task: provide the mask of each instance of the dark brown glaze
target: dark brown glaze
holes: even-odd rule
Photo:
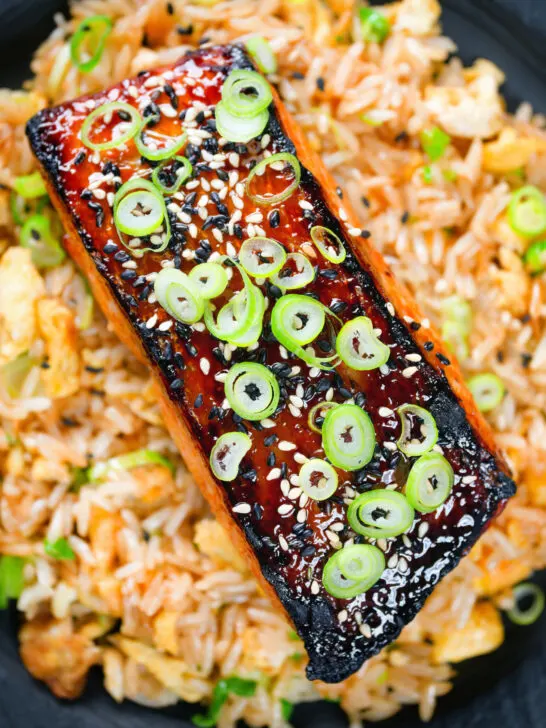
[[[230,232],[226,223],[236,209],[230,193],[235,188],[228,178],[229,193],[221,200],[205,189],[212,181],[216,188],[235,170],[243,181],[260,145],[227,145],[227,159],[213,156],[221,151],[212,115],[197,117],[197,127],[209,133],[202,146],[187,146],[185,153],[194,164],[195,191],[182,188],[182,199],[175,200],[198,228],[198,233],[172,211],[173,237],[167,250],[133,259],[119,243],[107,200],[86,197],[90,175],[104,170],[125,182],[137,171],[150,173],[150,164],[140,159],[132,141],[125,148],[102,152],[96,161],[77,136],[84,119],[96,102],[83,99],[40,113],[28,125],[28,136],[65,212],[69,214],[89,255],[142,342],[151,367],[158,374],[206,457],[220,434],[237,429],[249,433],[253,447],[241,463],[240,476],[232,483],[215,482],[222,501],[231,509],[248,503],[250,513],[231,512],[253,550],[265,579],[272,585],[305,644],[309,655],[308,677],[336,683],[356,671],[363,662],[393,640],[419,610],[437,582],[456,565],[514,490],[514,485],[467,417],[441,369],[451,365],[439,352],[439,366],[433,366],[414,337],[421,324],[403,321],[381,294],[372,270],[361,267],[354,254],[360,238],[329,208],[322,187],[305,167],[300,187],[289,199],[270,208],[260,208],[243,196],[243,221]],[[369,316],[392,352],[387,367],[362,373],[340,367],[334,372],[315,372],[300,360],[282,351],[266,324],[258,346],[234,351],[227,362],[225,346],[205,332],[176,322],[167,332],[159,329],[171,317],[149,297],[153,288],[144,276],[159,270],[166,259],[186,271],[215,251],[225,253],[248,237],[244,217],[258,210],[264,213],[260,228],[292,252],[301,251],[310,256],[309,229],[318,223],[332,229],[344,240],[349,254],[343,265],[334,265],[316,255],[317,277],[305,291],[335,310],[343,322],[362,314]],[[332,598],[321,585],[322,567],[333,552],[332,537],[345,541],[352,536],[346,520],[347,505],[356,492],[389,486],[403,487],[411,462],[393,447],[401,430],[395,408],[406,403],[416,403],[432,411],[439,428],[439,443],[456,474],[451,498],[433,514],[418,515],[409,534],[381,543],[389,566],[377,584],[365,594],[348,601]],[[290,478],[299,472],[298,455],[324,457],[320,436],[307,427],[308,409],[326,397],[338,402],[353,400],[371,415],[378,443],[373,460],[357,474],[339,471],[340,485],[336,495],[324,503],[295,501]],[[251,66],[242,48],[232,46],[201,49],[184,57],[174,68],[140,75],[92,99],[126,101],[145,110],[153,101],[176,108],[177,118],[163,117],[156,129],[168,135],[180,134],[179,112],[199,101],[212,108],[220,97],[222,81],[232,69]],[[225,388],[215,377],[238,361],[256,361],[269,365],[281,384],[281,403],[270,427],[244,421],[222,406]],[[297,152],[273,106],[264,144],[270,152]],[[160,75],[175,92],[157,92],[149,79]],[[267,283],[262,289],[271,307],[281,292]],[[279,516],[278,506],[293,503],[292,512]],[[198,215],[202,195],[207,195],[206,214]],[[106,191],[115,191],[116,180],[100,185]],[[281,182],[271,174],[267,178],[272,190]],[[297,446],[291,452],[278,447],[284,441]],[[184,251],[197,251],[194,261],[186,259]],[[310,202],[312,211],[301,208],[301,201]],[[303,407],[294,397],[299,392]]]

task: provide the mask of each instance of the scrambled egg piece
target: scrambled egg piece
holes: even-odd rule
[[[500,561],[493,569],[488,569],[486,563],[483,568],[483,575],[475,579],[473,584],[478,594],[486,596],[491,596],[500,592],[520,582],[525,580],[531,575],[532,571],[531,567],[518,559]]]
[[[300,654],[305,655],[301,642],[290,641],[287,631],[286,637],[275,628],[264,626],[256,627],[252,626],[246,628],[242,636],[243,644],[243,663],[245,668],[252,672],[256,670],[268,675],[277,675],[286,659]]]
[[[0,365],[6,364],[29,349],[37,334],[36,301],[45,295],[45,287],[43,281],[38,272],[32,263],[30,251],[20,247],[12,247],[6,251],[0,262]]]
[[[44,371],[42,376],[48,395],[52,398],[60,398],[69,396],[78,390],[80,381],[80,358],[77,347],[77,332],[73,313],[63,304],[59,300],[47,298],[40,301],[37,306],[39,330],[45,340],[47,349],[49,368]]]
[[[466,625],[461,628],[454,627],[444,632],[436,638],[432,653],[433,661],[437,663],[451,662],[456,663],[473,657],[491,652],[498,648],[504,640],[504,627],[498,610],[488,601],[476,604]]]
[[[395,25],[395,30],[406,30],[413,35],[421,35],[425,36],[430,34],[434,31],[441,14],[441,8],[438,0],[405,0],[400,4]]]
[[[220,566],[229,566],[242,573],[248,572],[247,566],[233,546],[226,532],[219,523],[213,520],[202,520],[196,524],[194,542],[198,549]]]
[[[504,246],[499,249],[498,256],[501,268],[493,272],[493,280],[499,285],[499,305],[508,310],[515,316],[521,316],[527,313],[530,288],[531,283],[529,277],[526,273],[520,257],[512,250]]]
[[[179,614],[173,611],[162,610],[156,617],[153,624],[154,632],[154,642],[160,650],[164,651],[171,655],[176,656],[178,652],[178,638],[177,625]]]
[[[466,86],[427,86],[424,93],[424,102],[431,115],[446,132],[455,137],[488,139],[498,133],[503,126],[503,107],[499,87],[505,78],[502,72],[491,62],[479,58],[472,67],[464,71]]]
[[[483,166],[486,171],[498,174],[502,174],[511,172],[527,165],[533,155],[539,153],[546,153],[546,140],[538,137],[521,137],[514,128],[506,127],[501,132],[498,138],[484,145],[483,150]]]
[[[531,468],[526,471],[524,479],[524,482],[527,488],[532,503],[536,506],[542,507],[546,506],[546,472],[543,470],[535,470]]]

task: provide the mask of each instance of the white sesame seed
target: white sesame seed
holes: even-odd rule
[[[227,376],[227,372],[223,371],[225,372],[219,372],[214,376],[215,381],[222,383],[226,380]]]
[[[279,442],[278,446],[279,450],[286,451],[291,451],[295,449],[296,449],[296,445],[293,443],[283,440]]]
[[[261,426],[268,429],[276,426],[275,422],[269,418],[265,418],[260,421]]]
[[[385,552],[388,546],[387,540],[383,538],[377,539],[376,545],[382,550]]]
[[[399,558],[397,553],[395,553],[388,559],[387,564],[388,568],[393,569],[397,567],[398,561]]]
[[[320,586],[318,582],[319,581],[313,580],[312,584],[311,585],[311,590],[312,594],[317,595],[320,591]]]
[[[240,163],[240,155],[235,152],[231,152],[228,156],[228,160],[230,165],[233,167],[238,167]]]
[[[137,264],[136,261],[132,260],[130,260],[123,263],[122,266],[123,267],[127,269],[135,269],[137,268]]]
[[[407,354],[405,358],[409,361],[411,362],[415,362],[416,363],[421,361],[422,359],[421,355],[420,355],[416,353],[409,353],[411,354]]]
[[[103,189],[99,188],[98,189],[94,189],[92,193],[95,198],[99,200],[102,200],[106,198],[106,193]]]
[[[477,477],[472,475],[468,475],[461,478],[463,484],[469,484],[475,482],[476,478]]]
[[[300,417],[301,415],[301,410],[297,408],[297,407],[290,403],[288,405],[289,410],[294,417]]]
[[[280,484],[280,488],[283,495],[288,496],[290,491],[290,484],[288,480],[286,479],[282,479]]]
[[[331,524],[330,529],[331,530],[335,532],[338,532],[343,530],[344,528],[344,524],[340,522],[336,523]]]
[[[160,77],[156,76],[151,76],[143,84],[145,88],[153,88],[158,86],[162,83],[162,79]]]
[[[325,533],[328,538],[331,542],[332,544],[336,544],[340,543],[340,539],[337,533],[334,532],[329,529],[326,529]]]
[[[196,239],[198,236],[198,230],[197,226],[193,223],[189,226],[189,231],[192,238]]]
[[[279,506],[277,510],[280,515],[287,515],[293,512],[294,508],[295,507],[291,504],[283,504]]]
[[[404,557],[400,557],[398,563],[398,569],[401,573],[405,573],[409,570],[409,566],[407,561]]]
[[[305,405],[304,404],[303,400],[299,397],[295,395],[290,395],[289,399],[292,404],[296,407],[301,408]]]
[[[346,222],[348,219],[347,213],[343,207],[340,207],[339,210],[339,216],[342,221]]]
[[[206,375],[208,375],[210,371],[210,364],[209,360],[204,357],[200,359],[200,368],[202,372]]]
[[[260,223],[263,219],[263,215],[261,212],[257,211],[250,214],[245,217],[245,221],[248,223]]]
[[[404,544],[407,548],[411,548],[412,544],[410,538],[405,534],[402,535],[402,540]]]
[[[289,491],[287,495],[290,500],[296,500],[301,494],[301,489],[297,487],[292,487]]]
[[[403,370],[402,369],[402,374],[405,378],[409,378],[413,376],[418,370],[418,368],[414,366],[410,367],[408,367]]]
[[[249,514],[251,511],[251,506],[247,503],[239,503],[232,508],[233,512],[241,514]]]
[[[266,134],[262,137],[261,144],[262,149],[266,149],[269,144],[271,140],[271,138],[269,134]]]
[[[305,493],[303,491],[299,498],[299,504],[300,508],[304,508],[307,504],[309,500],[309,496]]]
[[[429,525],[427,522],[423,521],[419,526],[418,531],[418,535],[421,539],[425,536],[429,529]]]
[[[326,391],[325,400],[327,401],[331,401],[333,398],[334,394],[334,390],[331,386],[327,392]]]
[[[213,229],[212,227],[212,234],[216,240],[220,243],[222,243],[224,239],[222,231],[219,229],[214,227]]]
[[[300,200],[298,203],[301,209],[312,211],[313,209],[313,205],[306,200]]]
[[[146,327],[147,329],[151,329],[156,325],[158,318],[157,314],[155,314],[150,317],[146,323]]]
[[[360,228],[351,227],[348,231],[350,235],[355,237],[360,236],[360,235],[362,231]]]
[[[372,631],[369,625],[365,623],[364,623],[359,626],[359,629],[362,635],[369,639],[372,637]]]
[[[340,623],[344,623],[348,618],[348,613],[346,609],[340,611],[337,616],[338,620]]]
[[[294,473],[290,475],[289,478],[290,483],[294,486],[299,486],[299,475]]]
[[[307,519],[307,513],[305,509],[300,509],[297,514],[296,520],[300,523],[304,523]]]
[[[158,327],[158,330],[163,331],[161,332],[167,331],[171,328],[173,324],[172,320],[162,322]]]
[[[387,407],[384,407],[384,406],[379,408],[378,413],[381,417],[389,417],[394,414],[393,410]]]
[[[397,450],[397,446],[396,443],[387,441],[386,440],[383,444],[384,448],[391,451],[395,451]]]
[[[277,479],[281,477],[281,472],[280,468],[272,468],[266,477],[267,478],[265,479],[269,481]]]
[[[393,305],[391,302],[387,302],[386,305],[386,307],[389,313],[393,316],[395,315],[395,310]]]
[[[163,115],[168,118],[175,118],[177,115],[177,111],[169,104],[162,104],[158,106],[160,110]]]
[[[289,547],[288,542],[287,542],[285,537],[281,534],[279,536],[279,544],[284,551],[288,551]]]
[[[320,369],[319,369],[315,367],[311,367],[309,370],[309,377],[312,378],[317,378],[320,374]]]

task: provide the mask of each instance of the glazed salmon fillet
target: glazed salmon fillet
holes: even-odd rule
[[[217,129],[216,111],[226,79],[234,72],[255,69],[242,46],[231,45],[191,51],[172,67],[142,73],[106,91],[41,112],[28,123],[28,136],[66,230],[68,251],[87,276],[96,297],[119,336],[149,368],[160,386],[164,420],[198,485],[272,601],[285,614],[305,643],[309,658],[307,677],[332,682],[343,680],[394,639],[419,610],[439,580],[456,566],[515,490],[507,466],[495,447],[491,432],[464,385],[456,363],[389,270],[296,125],[272,88],[265,128],[249,142],[228,141]],[[252,291],[259,290],[251,324],[260,334],[246,346],[222,338],[210,323],[221,305],[205,302],[210,317],[189,323],[158,301],[157,282],[163,270],[190,272],[196,265],[211,261],[228,272],[232,294],[244,289],[239,254],[246,240],[275,242],[264,250],[304,255],[312,269],[311,280],[298,290],[283,287],[300,268],[273,276],[254,275],[241,301],[247,314]],[[119,231],[117,192],[134,177],[149,180],[162,163],[141,154],[134,137],[100,150],[95,147],[132,123],[120,102],[135,108],[156,140],[186,136],[178,152],[191,164],[191,173],[175,192],[163,192],[169,224],[138,238]],[[231,369],[251,363],[267,370],[277,392],[272,411],[262,418],[244,417],[226,394]],[[288,300],[311,311],[296,310],[301,328],[324,315],[324,331],[300,348],[287,346],[273,320]],[[426,483],[432,501],[444,486],[444,496],[430,508],[415,498],[416,465],[430,462],[443,463]],[[92,111],[115,104],[95,126],[93,148],[83,142],[82,127]],[[342,448],[351,448],[356,430],[362,438],[349,463]],[[253,388],[267,380],[257,377],[242,393],[253,405]],[[277,162],[250,173],[263,159],[278,154]],[[408,523],[390,528],[393,512]],[[377,506],[366,505],[370,493],[377,494]],[[305,479],[302,468],[310,462],[311,476]],[[375,577],[366,581],[371,558]],[[176,181],[166,167],[162,180]],[[267,267],[270,259],[264,253],[258,261]],[[230,301],[226,288],[217,301]],[[335,431],[335,416],[343,430]]]

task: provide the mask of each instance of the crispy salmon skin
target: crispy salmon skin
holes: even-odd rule
[[[228,142],[216,131],[215,111],[225,79],[233,70],[254,68],[242,47],[231,45],[189,52],[173,67],[143,73],[103,93],[39,112],[28,124],[28,138],[46,176],[49,191],[68,231],[67,248],[89,279],[100,305],[120,336],[149,367],[162,388],[161,402],[167,426],[200,487],[272,600],[285,612],[305,643],[309,656],[308,677],[334,683],[347,677],[394,638],[416,614],[438,581],[452,569],[515,490],[506,465],[495,449],[492,434],[464,386],[458,368],[372,246],[365,231],[359,231],[345,202],[274,92],[266,130],[248,144]],[[247,349],[214,339],[202,322],[190,325],[175,320],[155,299],[153,280],[164,266],[186,271],[218,254],[236,257],[243,240],[262,235],[280,242],[287,252],[304,252],[315,267],[315,279],[298,292],[318,299],[344,323],[364,314],[390,352],[387,364],[364,372],[340,365],[331,371],[312,366],[280,346],[269,326],[270,311],[283,292],[269,281],[259,282],[267,306],[261,338]],[[407,403],[420,405],[433,415],[438,429],[437,446],[454,470],[454,486],[447,500],[431,513],[417,513],[407,533],[373,542],[384,552],[386,568],[374,586],[348,600],[332,596],[323,584],[323,566],[339,548],[365,540],[350,529],[346,511],[356,496],[373,489],[403,490],[413,461],[396,447],[402,425],[396,409]],[[192,176],[167,202],[172,234],[164,251],[139,254],[140,240],[123,246],[115,226],[112,207],[116,190],[136,174],[149,178],[156,164],[140,157],[133,140],[97,153],[81,142],[81,125],[93,109],[118,100],[137,108],[142,117],[157,116],[155,131],[170,138],[188,132],[184,154],[193,166]],[[339,484],[335,494],[323,501],[310,499],[299,487],[298,472],[307,458],[325,458],[320,432],[308,427],[309,409],[323,401],[355,404],[370,416],[377,443],[371,461],[355,472],[337,469]],[[279,384],[280,400],[276,412],[262,421],[248,421],[233,412],[225,398],[224,381],[231,366],[238,362],[265,363]],[[246,192],[244,182],[253,166],[265,155],[282,152],[296,155],[301,164],[301,180],[291,195],[270,205],[259,205]],[[251,442],[234,481],[217,480],[210,470],[209,456],[220,435],[232,432],[247,433]],[[344,262],[332,263],[309,243],[311,227],[324,226],[338,235],[347,252]],[[269,169],[263,177],[272,193],[283,180]],[[331,344],[326,340],[319,345],[328,354]]]

